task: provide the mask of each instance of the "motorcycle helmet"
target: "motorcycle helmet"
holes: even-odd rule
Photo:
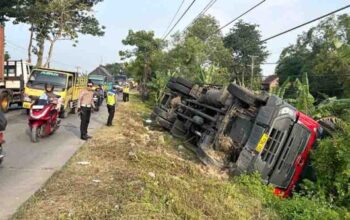
[[[45,91],[48,92],[53,92],[54,90],[54,85],[50,84],[51,83],[46,83],[45,86]]]

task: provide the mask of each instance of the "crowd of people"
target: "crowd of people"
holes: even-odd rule
[[[124,103],[129,101],[129,93],[130,89],[128,84],[126,84],[122,87],[115,85],[108,91],[104,92],[102,85],[99,85],[96,91],[93,90],[93,85],[92,81],[87,83],[87,88],[81,91],[78,101],[78,110],[80,114],[81,122],[80,128],[81,136],[81,140],[87,140],[92,137],[87,132],[90,120],[91,114],[95,108],[95,103],[93,99],[94,92],[98,93],[100,98],[98,102],[101,105],[106,94],[106,102],[108,113],[108,117],[106,125],[111,127],[114,118],[115,112],[117,105],[119,94],[122,93]]]

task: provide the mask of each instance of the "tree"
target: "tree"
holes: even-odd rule
[[[276,71],[282,83],[288,77],[294,79],[300,77],[304,71],[309,74],[310,82],[310,92],[317,98],[321,99],[323,93],[329,96],[346,97],[350,96],[350,45],[350,16],[346,14],[335,17],[330,17],[321,21],[316,27],[312,27],[311,29],[299,36],[295,44],[285,48],[281,54]]]
[[[239,81],[243,84],[248,81],[248,77],[243,77],[251,73],[251,68],[250,66],[252,62],[250,55],[257,56],[255,60],[255,66],[256,66],[254,75],[260,77],[261,73],[260,64],[264,62],[268,55],[265,45],[261,41],[261,35],[258,29],[258,25],[246,23],[241,20],[240,19],[230,31],[224,38],[225,47],[229,48],[231,53],[233,57],[233,63],[231,69],[233,73],[231,78]]]
[[[214,79],[220,78],[224,81],[230,61],[230,54],[228,49],[224,47],[222,37],[220,32],[217,32],[219,25],[218,21],[212,16],[202,16],[193,23],[182,33],[178,33],[173,36],[173,39],[171,49],[166,57],[166,64],[172,64],[172,66],[168,65],[167,68],[179,73],[178,74],[191,80],[195,80],[201,78],[200,74],[211,66],[214,66],[221,70],[214,74]]]
[[[125,72],[125,68],[123,64],[121,63],[114,63],[112,64],[108,64],[104,66],[107,70],[115,76],[119,74],[124,74],[128,72]]]
[[[62,40],[75,40],[75,43],[77,43],[78,33],[86,34],[94,36],[104,36],[104,26],[100,27],[98,20],[91,14],[93,6],[102,0],[96,0],[84,2],[76,0],[52,0],[48,6],[48,9],[52,18],[52,22],[47,39],[50,44],[47,60],[45,66],[49,68],[54,46],[57,41]]]
[[[11,59],[11,57],[8,51],[5,51],[4,58],[5,61],[7,61]]]
[[[151,79],[153,70],[152,67],[154,64],[156,55],[160,53],[164,44],[161,39],[155,38],[153,31],[139,31],[135,32],[131,30],[129,30],[128,36],[121,42],[125,45],[135,47],[131,50],[120,51],[119,53],[123,60],[131,58],[135,60],[131,62],[131,64],[135,71],[134,73],[137,77],[139,79],[141,96],[143,101],[149,98],[149,90],[147,84]]]
[[[3,25],[10,18],[11,18],[15,17],[19,15],[18,11],[22,5],[22,0],[18,0],[14,1],[4,0],[5,1],[0,1],[0,24]]]
[[[53,0],[49,1],[45,0],[21,0],[24,2],[20,14],[15,21],[17,23],[26,23],[30,25],[30,36],[28,48],[28,60],[31,61],[31,56],[32,50],[37,56],[37,66],[43,66],[45,43],[46,39],[50,42],[50,46],[48,54],[48,58],[44,66],[49,66],[53,51],[54,45],[58,40],[74,40],[76,44],[79,33],[84,34],[89,34],[95,36],[100,36],[104,34],[103,29],[105,28],[100,26],[98,20],[93,16],[92,7],[103,0],[91,0],[87,1],[71,0]],[[34,39],[37,43],[37,47],[32,47]]]

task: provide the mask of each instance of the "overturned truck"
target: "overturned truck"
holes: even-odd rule
[[[227,87],[199,86],[185,79],[179,78],[171,78],[167,85],[168,89],[159,106],[155,107],[152,116],[157,123],[176,137],[193,143],[197,154],[201,161],[205,164],[230,169],[235,176],[244,173],[259,172],[266,183],[272,184],[275,188],[275,193],[284,196],[288,196],[296,185],[307,163],[309,153],[321,131],[320,125],[310,117],[300,112],[277,96],[264,94],[258,95],[247,89],[232,83]]]

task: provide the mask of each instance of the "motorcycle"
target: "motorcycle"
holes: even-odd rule
[[[39,141],[39,138],[47,137],[53,133],[59,128],[60,122],[58,118],[59,118],[59,113],[56,107],[58,103],[47,101],[49,100],[43,99],[39,99],[32,105],[30,111],[28,121],[29,119],[29,125],[31,133],[31,141],[35,143]]]
[[[94,111],[98,112],[101,105],[102,105],[104,98],[104,94],[101,94],[101,91],[98,87],[94,92],[93,99],[95,107]]]

